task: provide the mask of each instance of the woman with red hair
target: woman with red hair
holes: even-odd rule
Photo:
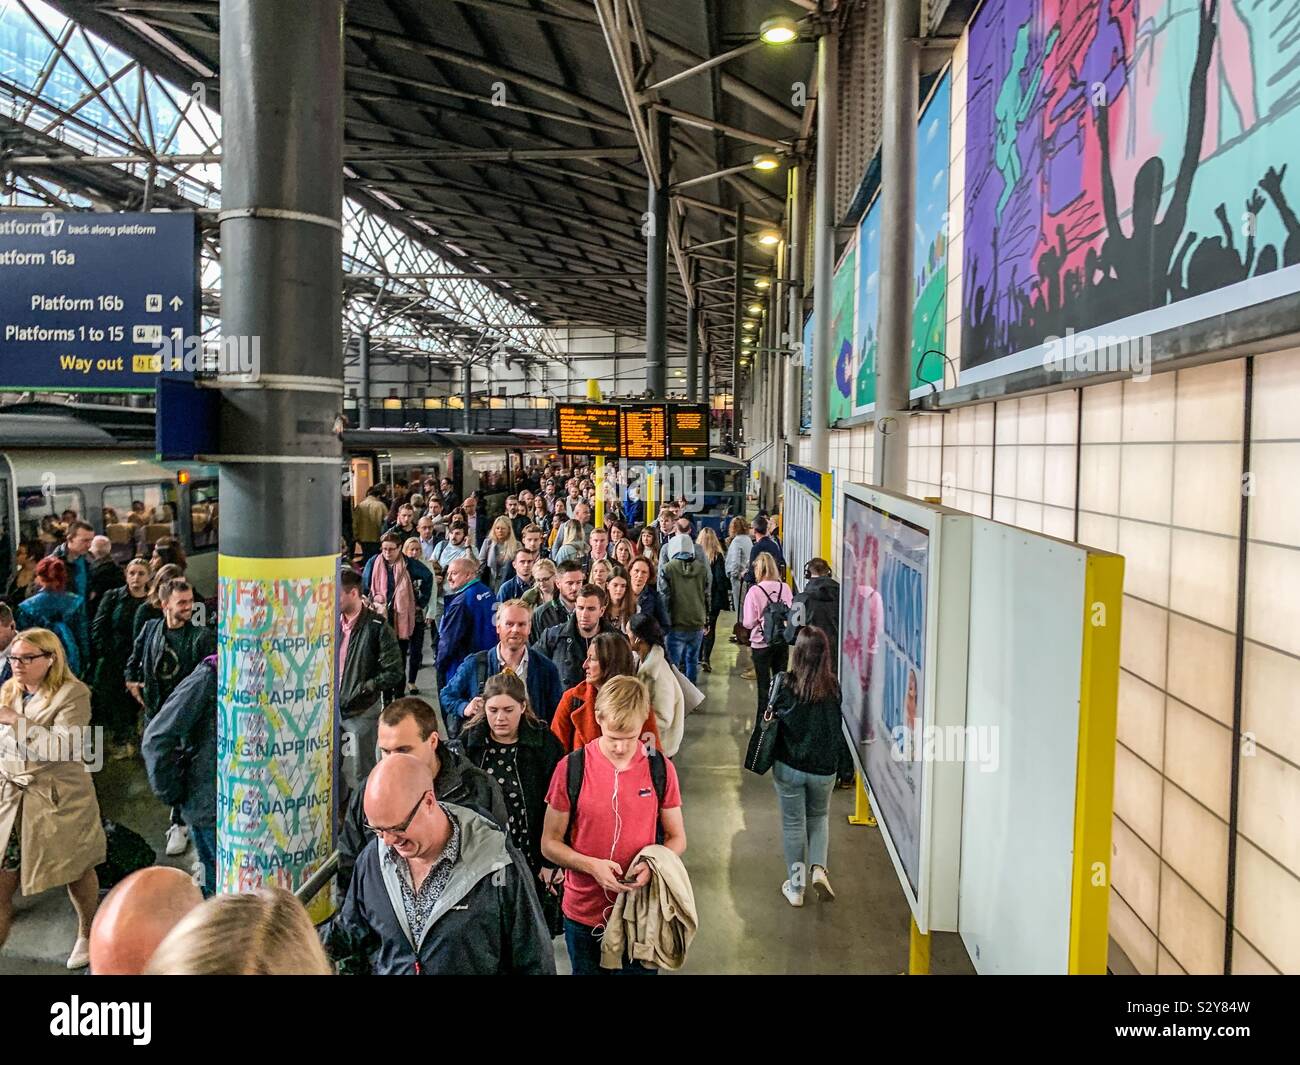
[[[90,639],[85,601],[82,596],[67,591],[68,572],[63,560],[49,555],[37,564],[34,583],[39,592],[20,603],[15,613],[18,629],[43,628],[55,632],[64,648],[68,667],[74,676],[79,676],[89,664]]]

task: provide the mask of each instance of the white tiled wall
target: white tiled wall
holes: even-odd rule
[[[1142,973],[1221,973],[1228,885],[1228,835],[1234,753],[1232,745],[1246,363],[1238,360],[1132,381],[981,405],[911,419],[908,491],[917,496],[941,496],[944,504],[1067,539],[1078,541],[1124,554],[1126,562],[1113,837],[1111,935]],[[1246,744],[1240,764],[1233,971],[1300,973],[1300,628],[1300,351],[1254,358],[1249,531],[1243,653],[1243,726]],[[871,426],[831,433],[831,460],[838,482],[871,480]]]

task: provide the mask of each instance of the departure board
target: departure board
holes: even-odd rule
[[[709,409],[707,405],[676,405],[668,407],[669,417],[668,435],[669,447],[669,458],[673,460],[708,460],[710,451],[709,434]]]
[[[595,404],[556,404],[557,451],[562,454],[571,454],[612,457],[618,458],[620,451],[620,420],[618,407]]]
[[[661,404],[643,404],[622,407],[622,454],[626,459],[639,461],[662,461],[668,457],[667,408]]]

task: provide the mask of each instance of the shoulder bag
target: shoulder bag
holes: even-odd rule
[[[765,774],[771,767],[775,759],[775,747],[780,721],[773,706],[784,674],[778,674],[773,679],[769,693],[768,705],[755,726],[750,738],[745,758],[744,768],[759,775]]]

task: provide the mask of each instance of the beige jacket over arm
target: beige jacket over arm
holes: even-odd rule
[[[620,894],[616,900],[602,940],[601,968],[621,969],[626,946],[631,959],[654,968],[678,969],[684,964],[689,946],[698,930],[698,917],[689,876],[679,856],[664,846],[656,844],[643,848],[631,864],[644,860],[653,871],[649,883],[641,889]]]

